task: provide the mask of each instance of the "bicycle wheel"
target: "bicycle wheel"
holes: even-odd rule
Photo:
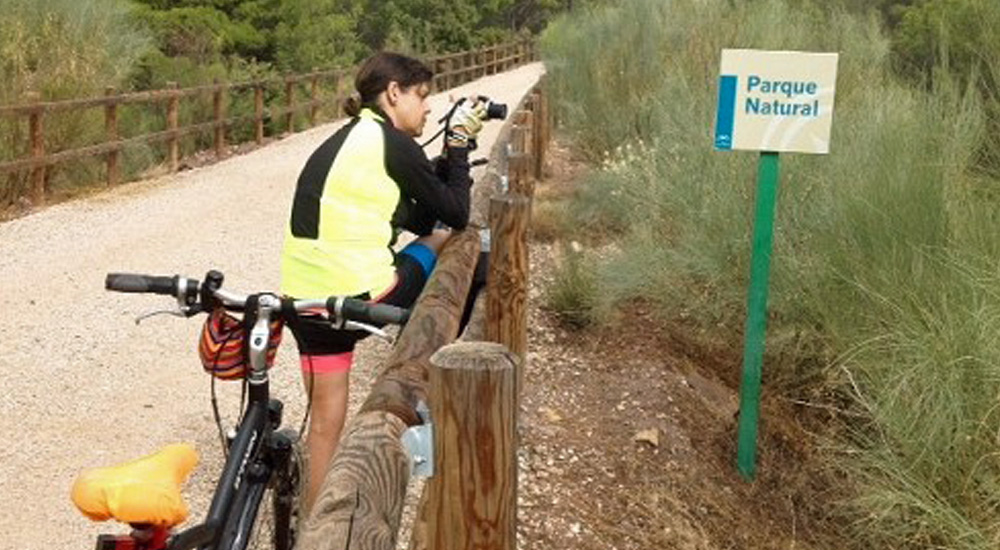
[[[296,431],[289,429],[285,429],[274,433],[275,470],[261,500],[247,546],[248,550],[291,550],[296,539],[298,523],[299,499],[303,480],[302,475],[303,469],[301,452]]]

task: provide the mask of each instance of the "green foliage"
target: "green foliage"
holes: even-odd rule
[[[530,25],[535,29],[558,9],[566,9],[567,0],[320,0],[306,2],[300,0],[132,0],[136,5],[136,18],[154,31],[161,56],[168,59],[187,58],[198,64],[232,63],[234,59],[271,66],[283,73],[348,65],[359,61],[374,50],[393,49],[420,55],[469,49],[509,37],[510,33]],[[162,67],[163,60],[152,63]],[[139,77],[138,82],[150,81]]]
[[[593,263],[583,251],[569,247],[563,252],[556,275],[546,294],[546,305],[556,313],[564,323],[576,327],[582,327],[592,324],[597,318],[596,308],[599,294],[598,279],[592,268]]]
[[[147,34],[129,19],[128,11],[118,0],[94,0],[87,2],[72,0],[0,0],[0,103],[6,104],[23,102],[27,91],[35,91],[48,100],[101,95],[107,86],[122,87],[133,64],[150,45]],[[91,111],[71,113],[46,121],[46,149],[53,150],[92,143],[104,137],[103,112]],[[27,126],[4,120],[0,122],[0,161],[21,157],[27,153]],[[6,184],[0,188],[0,205],[5,205],[26,193],[26,173],[4,177]],[[93,172],[85,166],[76,168],[75,173],[84,180]],[[65,173],[55,172],[50,183],[58,185]]]
[[[0,102],[11,104],[29,90],[40,92],[47,98],[61,98],[102,93],[105,86],[120,84],[128,73],[132,63],[149,45],[147,34],[128,19],[128,11],[116,0],[92,0],[88,3],[69,0],[0,0]]]
[[[996,175],[1000,175],[1000,130],[1000,4],[992,0],[924,0],[900,11],[900,21],[893,34],[893,49],[905,74],[918,80],[931,81],[937,73],[943,71],[966,82],[976,82],[987,103],[985,115],[989,123],[991,137],[979,151],[978,167]]]
[[[970,67],[961,79],[939,65],[926,85],[899,78],[881,16],[869,10],[858,12],[803,1],[633,0],[615,8],[599,8],[556,20],[542,39],[558,119],[602,168],[584,188],[574,208],[593,222],[586,228],[613,234],[621,252],[591,268],[599,292],[578,290],[589,311],[601,311],[638,297],[662,302],[664,316],[682,316],[740,347],[752,223],[754,162],[751,154],[712,152],[709,133],[714,119],[716,72],[723,47],[840,52],[836,117],[830,156],[783,156],[772,277],[767,368],[770,389],[813,400],[815,395],[839,395],[864,421],[855,423],[837,464],[853,483],[857,497],[847,504],[857,530],[850,538],[857,548],[994,548],[1000,537],[1000,464],[995,459],[1000,381],[1000,298],[996,260],[1000,255],[997,183],[979,172],[981,150],[989,148],[989,113],[997,109]]]
[[[345,2],[338,0],[303,2],[283,0],[282,16],[275,29],[274,40],[276,51],[274,59],[276,65],[292,72],[305,72],[317,67],[348,66],[362,57],[365,51],[355,34],[357,11],[345,12],[337,8]]]
[[[991,53],[1000,49],[1000,5],[991,0],[926,0],[903,10],[900,22],[893,35],[893,46],[902,63],[924,74],[929,74],[935,67],[945,65],[960,74],[969,75],[977,66],[988,61]]]

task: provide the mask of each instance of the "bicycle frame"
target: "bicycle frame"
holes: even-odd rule
[[[232,542],[242,536],[245,540],[253,519],[242,534],[234,523],[234,516],[247,516],[247,505],[254,504],[250,511],[254,516],[262,494],[274,470],[263,461],[261,453],[274,430],[269,421],[266,401],[261,402],[251,387],[251,396],[247,411],[230,446],[229,455],[216,488],[206,521],[182,532],[172,538],[168,550],[190,550],[196,548],[214,548],[225,542],[221,548],[231,548]],[[253,489],[258,489],[256,502],[250,502],[249,495]],[[266,388],[263,398],[267,400]]]
[[[275,309],[270,301],[261,300],[255,325],[250,334],[250,351],[249,396],[246,410],[230,446],[227,460],[213,496],[206,521],[171,537],[167,550],[190,550],[196,548],[209,549],[213,548],[240,549],[245,548],[267,485],[276,472],[284,472],[292,451],[292,441],[275,432],[281,426],[283,405],[279,400],[270,398],[269,381],[265,360],[271,312]]]
[[[246,374],[249,398],[235,435],[228,443],[229,452],[205,521],[175,534],[164,528],[133,524],[133,534],[128,536],[102,535],[98,537],[99,548],[119,550],[245,550],[256,521],[260,505],[270,483],[275,483],[274,492],[275,544],[278,550],[289,550],[294,536],[291,520],[294,511],[297,476],[296,434],[280,430],[283,405],[279,400],[271,398],[267,362],[272,318],[289,305],[297,311],[324,309],[329,313],[331,328],[364,331],[392,340],[379,327],[386,324],[403,325],[408,317],[409,311],[386,304],[370,303],[358,297],[333,296],[323,299],[285,301],[270,293],[245,296],[222,290],[222,274],[213,270],[208,273],[202,283],[178,276],[157,276],[123,273],[108,273],[105,283],[106,289],[121,292],[157,294],[176,297],[178,304],[177,316],[188,317],[223,307],[252,312],[253,325],[248,336],[249,369]]]

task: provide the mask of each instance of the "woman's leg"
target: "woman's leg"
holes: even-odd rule
[[[308,477],[304,501],[304,510],[309,511],[318,496],[330,462],[336,452],[346,417],[349,389],[349,374],[353,352],[330,355],[300,355],[306,391],[311,393],[311,417],[306,441]],[[413,277],[401,283],[389,293],[387,303],[408,307],[414,302],[429,274],[410,271],[399,275],[405,278]],[[420,254],[427,270],[432,269],[437,253],[452,234],[447,230],[435,230],[431,235],[420,237],[416,241],[429,249],[431,255]],[[305,346],[297,333],[300,352]],[[348,347],[339,349],[353,349],[353,341]],[[411,269],[421,269],[412,264]]]
[[[304,368],[303,375],[306,391],[311,397],[310,421],[306,441],[308,475],[303,504],[303,510],[308,512],[318,496],[324,479],[339,442],[346,416],[349,392],[349,369],[330,372],[311,372]]]

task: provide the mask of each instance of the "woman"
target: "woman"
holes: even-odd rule
[[[433,74],[422,62],[402,55],[382,52],[370,57],[361,67],[354,82],[359,96],[350,99],[344,109],[352,120],[323,143],[307,161],[299,177],[282,256],[282,293],[299,298],[323,298],[330,295],[354,296],[403,307],[411,306],[421,291],[450,232],[435,228],[438,221],[457,230],[467,226],[469,214],[469,146],[483,125],[484,106],[473,101],[462,102],[455,110],[446,129],[445,151],[435,169],[414,139],[422,134],[429,110],[427,100]],[[292,327],[298,346],[303,374],[311,400],[311,421],[307,437],[308,477],[304,501],[306,511],[311,508],[337,446],[346,416],[350,371],[355,343],[368,333],[334,330],[318,316],[306,317]],[[403,228],[420,236],[395,255],[391,247]]]

